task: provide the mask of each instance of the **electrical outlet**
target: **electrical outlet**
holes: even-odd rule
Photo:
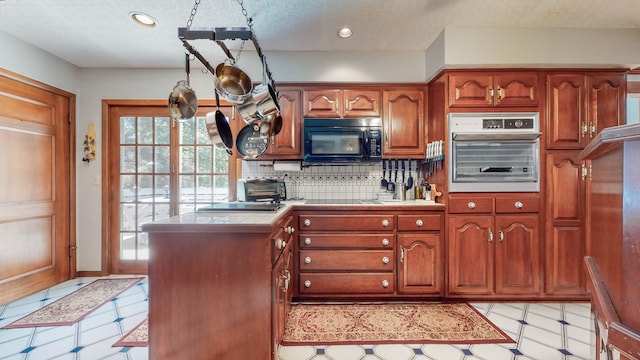
[[[94,185],[98,185],[100,184],[100,180],[99,175],[95,174],[93,177],[93,183]]]

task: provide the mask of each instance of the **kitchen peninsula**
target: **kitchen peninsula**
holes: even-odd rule
[[[299,230],[310,222],[309,232],[318,236],[313,238],[314,244],[328,251],[339,245],[326,243],[334,239],[350,245],[352,249],[339,251],[346,257],[377,253],[380,246],[388,256],[373,260],[366,258],[350,260],[362,267],[349,270],[356,281],[387,276],[386,283],[380,283],[379,291],[366,286],[358,297],[392,298],[403,295],[401,284],[405,284],[405,295],[418,296],[423,281],[435,283],[430,289],[441,289],[436,294],[430,293],[428,297],[441,296],[443,279],[442,247],[444,243],[440,229],[443,225],[444,205],[423,200],[345,205],[326,204],[315,205],[292,202],[274,212],[195,212],[144,225],[142,230],[148,232],[150,240],[149,284],[149,354],[151,359],[258,359],[275,358],[289,301],[298,289],[296,280],[304,282],[295,274],[298,244],[312,241]],[[334,219],[342,226],[360,226],[360,230],[337,229],[330,233],[355,236],[322,236],[321,230],[312,226],[330,227]],[[431,280],[407,273],[407,264],[418,266],[418,260],[431,270]],[[315,276],[333,273],[335,269],[306,271]],[[332,289],[325,288],[315,295],[327,297]],[[385,228],[362,232],[362,226],[373,226]],[[389,270],[374,270],[378,263]],[[311,219],[297,214],[315,215]],[[399,241],[410,241],[404,246]]]

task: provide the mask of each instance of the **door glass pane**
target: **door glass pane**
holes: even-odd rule
[[[117,122],[119,138],[119,169],[116,177],[119,181],[118,207],[119,217],[119,254],[111,254],[121,260],[145,262],[148,258],[148,235],[140,230],[145,223],[168,218],[173,215],[192,212],[213,202],[228,201],[229,171],[229,155],[224,151],[213,146],[206,127],[205,116],[198,116],[191,120],[181,123],[176,123],[166,115],[166,106],[156,108],[158,116],[139,116],[127,115],[120,116]],[[146,115],[151,107],[141,107]],[[172,197],[172,191],[178,192]]]

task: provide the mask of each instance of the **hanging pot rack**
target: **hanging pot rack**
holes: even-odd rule
[[[182,42],[185,49],[201,62],[210,73],[215,74],[215,69],[189,42],[189,40],[210,40],[218,44],[228,59],[235,63],[235,59],[226,45],[223,40],[249,40],[253,43],[264,70],[276,94],[277,94],[275,83],[266,61],[266,58],[253,32],[247,27],[206,28],[198,28],[180,27],[178,30],[178,37]]]

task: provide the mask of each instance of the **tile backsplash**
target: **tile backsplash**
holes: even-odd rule
[[[387,191],[381,188],[382,164],[354,165],[324,165],[304,167],[299,171],[274,171],[271,161],[243,161],[242,172],[244,179],[269,178],[284,178],[288,198],[321,199],[348,199],[365,200],[376,199],[376,194]],[[413,191],[407,191],[407,198],[413,198]],[[400,181],[400,173],[397,180]]]

